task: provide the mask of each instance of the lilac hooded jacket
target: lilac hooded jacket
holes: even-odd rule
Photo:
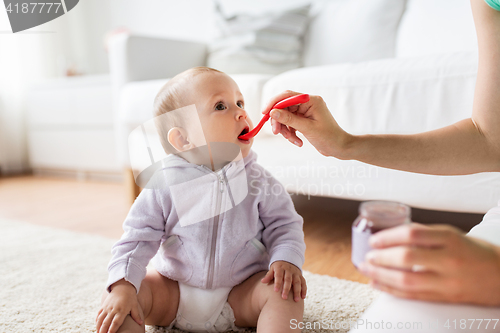
[[[304,262],[305,248],[302,217],[296,213],[291,198],[282,185],[256,162],[257,155],[251,150],[247,157],[237,162],[233,161],[215,173],[206,167],[190,163],[178,156],[172,154],[164,160],[162,170],[157,172],[155,185],[144,189],[134,202],[123,224],[124,234],[112,249],[112,258],[108,266],[109,275],[107,283],[108,291],[110,285],[123,278],[133,284],[138,292],[142,281],[146,274],[146,267],[150,261],[159,273],[169,278],[193,286],[205,289],[236,286],[258,271],[267,270],[273,262],[280,260],[289,262],[301,269]]]

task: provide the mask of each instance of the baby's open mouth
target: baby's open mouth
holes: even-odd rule
[[[249,126],[245,127],[242,131],[238,136],[238,137],[248,133],[249,131],[249,127],[247,127]]]

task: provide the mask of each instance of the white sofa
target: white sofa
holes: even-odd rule
[[[339,124],[350,133],[413,133],[435,129],[470,116],[477,69],[477,47],[469,0],[338,0],[324,3],[324,8],[311,20],[305,43],[303,67],[276,75],[262,74],[232,74],[244,95],[248,112],[255,125],[261,117],[261,107],[274,95],[286,89],[322,96]],[[322,156],[307,142],[302,148],[295,147],[280,136],[273,136],[268,123],[255,140],[253,148],[259,156],[258,161],[278,178],[290,192],[358,200],[380,199],[400,201],[415,207],[449,211],[483,213],[495,205],[500,197],[500,173],[485,173],[463,176],[436,176],[417,174],[376,167],[355,161],[343,161]],[[129,133],[142,123],[151,119],[154,96],[167,79],[188,68],[206,64],[207,45],[197,42],[169,40],[128,34],[115,37],[110,43],[110,64],[114,92],[116,135],[124,168],[129,166],[127,143]]]

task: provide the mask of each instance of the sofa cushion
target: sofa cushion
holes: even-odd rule
[[[401,22],[398,32],[396,42],[396,57],[409,57],[443,53],[467,51],[477,51],[477,41],[470,3],[470,0],[408,0],[407,8]]]
[[[347,62],[357,62],[376,59],[394,57],[395,41],[398,25],[405,9],[406,0],[335,0],[325,2],[323,7],[313,19],[309,26],[309,30],[306,36],[304,55],[304,66],[314,66]]]
[[[264,87],[263,96],[263,103],[267,102],[271,97],[287,89],[322,96],[341,127],[354,134],[383,133],[414,133],[439,128],[471,116],[474,90],[477,70],[477,53],[452,53],[443,55],[409,58],[384,59],[352,64],[342,64],[298,69],[284,73],[269,80]],[[270,126],[265,126],[264,131],[271,132]]]
[[[270,136],[266,134],[260,134],[256,138],[252,148],[258,155],[258,162],[275,177],[281,182],[287,191],[304,195],[333,197],[354,200],[388,200],[401,202],[419,208],[461,212],[484,213],[496,204],[500,195],[500,173],[484,173],[462,176],[437,176],[406,172],[369,165],[358,161],[350,160],[346,161],[324,156],[317,152],[312,145],[305,140],[303,147],[297,147],[280,136]],[[270,187],[269,191],[277,190]]]

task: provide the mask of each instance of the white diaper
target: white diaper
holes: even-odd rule
[[[166,329],[170,329],[174,326],[180,329],[190,332],[224,332],[229,330],[236,331],[242,331],[243,329],[237,327],[234,323],[235,319],[233,311],[227,300],[229,294],[232,288],[230,287],[213,289],[213,290],[197,288],[178,282],[180,294],[179,306],[176,317]]]

